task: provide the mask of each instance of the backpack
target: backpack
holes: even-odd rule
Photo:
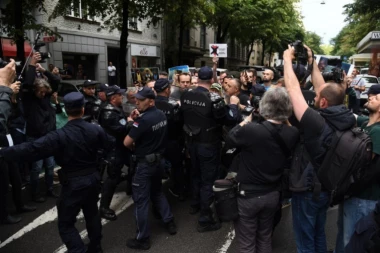
[[[331,142],[327,147],[325,155],[322,163],[317,170],[317,177],[322,186],[331,193],[330,204],[331,206],[337,204],[351,196],[354,193],[355,185],[360,184],[371,162],[372,156],[372,142],[369,136],[359,128],[355,128],[344,131],[334,130]]]

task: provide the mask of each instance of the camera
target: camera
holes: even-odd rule
[[[339,84],[340,83],[344,80],[344,77],[343,72],[341,68],[336,67],[334,68],[333,68],[331,72],[323,72],[322,75],[325,81],[326,82],[330,81],[334,81],[334,82]]]
[[[298,62],[304,65],[308,64],[307,63],[308,57],[308,52],[306,48],[304,47],[303,43],[299,40],[296,41],[290,44],[295,50],[295,56]]]
[[[5,61],[1,58],[0,59],[0,68],[2,68],[6,66],[6,65],[10,63]],[[21,67],[21,61],[17,61],[15,62],[16,68]]]
[[[47,59],[51,58],[51,54],[48,52],[40,52],[40,48],[46,45],[45,43],[41,42],[36,42],[34,47],[35,51],[35,52],[39,52],[41,56],[41,60],[38,62],[43,63],[47,62],[44,60]]]

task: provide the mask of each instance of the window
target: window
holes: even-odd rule
[[[200,47],[203,49],[207,48],[206,47],[206,27],[205,25],[201,25],[200,32]]]
[[[67,11],[67,16],[74,17],[82,19],[86,19],[92,21],[96,18],[94,17],[90,17],[88,14],[88,9],[86,5],[82,5],[81,0],[80,0],[77,2],[72,3],[70,8]]]
[[[129,18],[128,23],[128,29],[135,30],[137,31],[138,29],[138,22],[137,18]]]

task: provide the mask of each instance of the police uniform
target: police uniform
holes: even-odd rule
[[[160,214],[170,233],[175,235],[176,231],[172,213],[167,200],[162,191],[162,177],[164,170],[164,161],[162,157],[165,148],[165,144],[167,133],[167,120],[164,113],[154,106],[148,108],[136,119],[126,139],[131,138],[134,143],[134,157],[137,163],[135,174],[133,178],[132,185],[133,192],[132,195],[135,205],[135,210],[137,229],[137,234],[135,239],[128,240],[127,246],[131,248],[144,249],[150,249],[149,241],[150,233],[148,222],[149,200],[151,200],[153,204]],[[139,89],[138,93],[135,96],[137,100],[154,99],[155,95],[153,90],[147,87]]]
[[[109,209],[110,204],[117,185],[120,181],[121,173],[124,164],[128,164],[128,156],[130,156],[130,152],[123,144],[123,140],[127,135],[131,127],[133,122],[129,123],[125,117],[121,106],[119,107],[113,105],[109,102],[101,109],[101,111],[99,118],[99,123],[109,135],[115,137],[116,143],[113,151],[106,155],[108,163],[107,170],[108,177],[104,183],[102,191],[102,195],[100,203],[100,213],[103,218],[115,220],[117,216],[113,210]],[[115,94],[124,94],[125,90],[115,85],[107,88],[106,95],[108,99]]]
[[[85,103],[85,107],[84,118],[89,122],[93,121],[97,121],[98,119],[99,114],[102,102],[100,99],[95,96],[90,96],[83,92],[82,92],[86,102]],[[87,87],[94,86],[99,83],[91,80],[86,80],[83,85],[83,87]]]
[[[86,221],[90,243],[88,247],[88,252],[101,252],[101,231],[102,227],[97,205],[98,198],[100,190],[100,177],[97,170],[98,166],[98,151],[103,149],[108,150],[113,143],[112,139],[105,132],[100,126],[86,122],[82,118],[77,118],[69,121],[63,128],[50,132],[46,135],[32,142],[25,143],[11,147],[0,149],[0,155],[5,159],[11,161],[22,159],[26,161],[33,161],[54,155],[56,162],[62,167],[59,171],[60,182],[62,186],[61,194],[57,202],[58,218],[58,225],[59,233],[69,252],[86,252],[85,246],[75,226],[76,217],[82,209]],[[64,102],[66,110],[83,108],[85,102],[82,94],[78,92],[74,92],[67,94],[64,98]]]
[[[178,197],[182,200],[184,199],[184,172],[182,164],[182,160],[183,156],[182,152],[183,148],[182,127],[183,123],[180,114],[180,110],[178,102],[173,99],[169,98],[165,96],[157,95],[155,102],[157,109],[161,110],[165,114],[167,118],[168,128],[168,139],[164,155],[165,159],[169,161],[171,165],[171,176],[172,186],[169,190],[173,193],[172,194]],[[162,92],[169,87],[170,90],[169,79],[158,79],[155,83],[154,89],[158,94]]]
[[[225,106],[224,99],[215,93],[210,93],[208,89],[199,86],[195,89],[191,89],[185,92],[181,97],[181,109],[184,120],[184,130],[188,137],[187,143],[191,159],[192,167],[192,186],[193,200],[191,206],[190,213],[195,215],[200,209],[201,213],[198,222],[198,231],[201,232],[220,229],[220,225],[210,207],[213,201],[213,185],[218,176],[220,164],[222,129],[222,124],[236,124],[240,116],[237,105],[233,105]],[[198,73],[199,80],[209,81],[211,86],[211,81],[213,74],[212,69],[208,67],[202,67]]]

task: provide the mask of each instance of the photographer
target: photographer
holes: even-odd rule
[[[357,76],[359,73],[359,71],[355,68],[354,68],[351,75],[352,79],[352,80],[348,88],[354,91],[356,96],[349,96],[349,109],[350,109],[354,112],[352,113],[358,114],[360,107],[360,96],[363,91],[365,91],[365,81],[361,77],[357,77]]]
[[[32,141],[39,138],[56,129],[56,113],[61,113],[62,109],[57,99],[57,93],[52,94],[52,89],[49,83],[40,78],[36,78],[35,74],[37,69],[44,70],[38,63],[41,59],[40,53],[36,52],[31,59],[26,75],[24,86],[25,91],[23,97],[24,109],[26,124],[26,133],[28,141]],[[34,202],[41,203],[45,201],[45,198],[40,195],[39,184],[39,175],[42,169],[43,165],[45,165],[46,171],[45,175],[47,190],[47,196],[53,197],[57,197],[57,194],[53,190],[53,175],[55,164],[54,157],[48,157],[33,163],[31,170],[31,183],[32,199]],[[55,105],[55,109],[51,103],[51,99]]]
[[[288,118],[292,113],[292,106],[288,94],[284,88],[279,88],[275,89],[269,89],[265,94],[260,102],[260,114],[266,120],[259,124],[250,122],[250,118],[246,119],[230,131],[227,139],[227,143],[233,146],[241,149],[238,162],[236,163],[237,175],[236,179],[240,184],[240,195],[238,198],[239,219],[235,222],[235,227],[240,247],[239,252],[243,253],[247,252],[271,252],[271,241],[274,217],[280,200],[280,192],[281,178],[288,156],[283,149],[282,145],[278,139],[284,144],[289,151],[293,149],[298,140],[298,130],[286,124]]]
[[[11,98],[13,91],[10,87],[15,78],[16,74],[15,67],[15,61],[11,58],[11,62],[4,67],[0,69],[0,147],[5,147],[10,146],[9,140],[10,142],[9,136],[7,124],[8,124],[8,119],[11,113]],[[22,218],[18,217],[12,216],[8,214],[6,205],[7,203],[7,196],[9,184],[8,168],[8,164],[2,159],[0,159],[0,223],[5,224],[12,224],[20,222]]]

